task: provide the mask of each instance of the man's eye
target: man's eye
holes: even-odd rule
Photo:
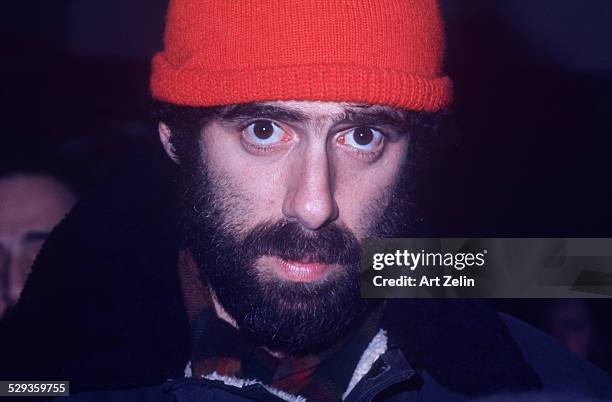
[[[256,145],[271,145],[283,141],[289,136],[282,128],[275,123],[269,120],[258,120],[251,123],[245,128],[244,133],[247,141]]]
[[[343,143],[359,150],[368,151],[375,151],[380,145],[384,138],[383,134],[379,131],[368,127],[358,127],[347,131],[343,136]]]

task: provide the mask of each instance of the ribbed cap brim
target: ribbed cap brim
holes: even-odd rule
[[[346,65],[312,65],[290,66],[267,69],[239,71],[207,71],[199,69],[174,68],[166,59],[162,53],[158,53],[153,59],[151,82],[151,92],[155,99],[181,105],[200,106],[212,106],[265,101],[288,100],[348,102],[385,105],[413,110],[433,112],[448,107],[452,97],[452,82],[448,77],[430,78],[417,76],[406,72]]]

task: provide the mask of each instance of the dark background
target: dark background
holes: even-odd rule
[[[442,1],[447,27],[447,69],[455,83],[456,99],[451,118],[440,134],[451,142],[443,151],[431,151],[431,174],[419,195],[424,201],[426,227],[445,235],[475,236],[612,237],[611,157],[612,139],[612,23],[612,2],[605,0],[498,0]],[[150,56],[161,47],[166,0],[26,0],[3,3],[0,19],[0,35],[5,39],[0,60],[2,128],[2,161],[55,157],[84,193],[91,188],[121,160],[129,159],[133,151],[159,150],[154,120],[149,117],[148,77]],[[606,302],[590,302],[590,307],[603,340],[612,340]],[[532,302],[499,302],[500,307],[542,326],[541,319],[532,314],[538,307]]]

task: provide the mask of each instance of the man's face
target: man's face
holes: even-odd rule
[[[330,345],[364,314],[368,305],[359,295],[360,270],[359,266],[360,242],[364,237],[396,234],[406,221],[405,190],[399,184],[404,174],[408,142],[403,112],[389,107],[315,102],[268,102],[228,107],[202,129],[198,156],[189,163],[182,159],[185,188],[185,226],[187,243],[213,292],[241,330],[265,346],[295,354],[309,353]]]

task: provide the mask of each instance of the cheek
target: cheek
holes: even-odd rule
[[[267,220],[278,219],[282,203],[283,163],[258,163],[257,159],[245,155],[239,145],[228,136],[224,139],[220,135],[216,139],[207,141],[205,145],[207,151],[204,155],[217,196],[224,199],[220,202],[224,205],[224,213],[230,214],[233,220],[241,223],[243,227],[249,227]]]
[[[388,198],[404,166],[407,145],[395,143],[379,160],[372,164],[365,164],[361,162],[341,157],[337,158],[336,181],[336,202],[338,203],[340,220],[353,230],[358,237],[364,237],[388,204]]]
[[[282,173],[282,166],[273,166],[264,167],[250,166],[245,164],[235,173],[240,179],[240,186],[243,192],[248,195],[249,201],[248,207],[251,212],[258,221],[273,220],[278,220],[281,216],[282,203],[285,192],[283,190],[285,180]]]

